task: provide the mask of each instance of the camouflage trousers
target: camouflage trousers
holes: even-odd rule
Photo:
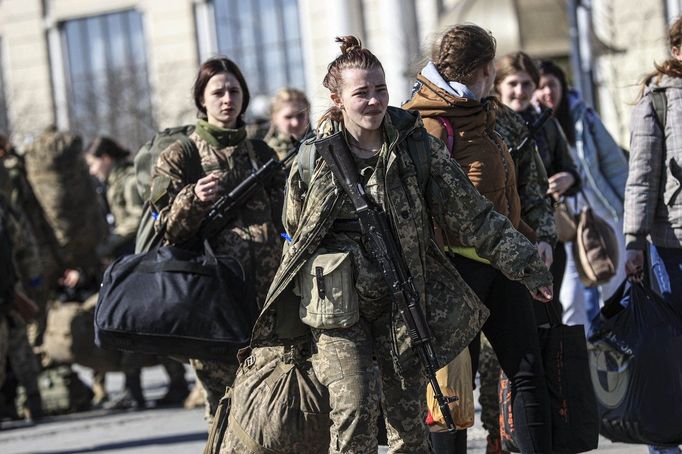
[[[18,381],[25,389],[28,396],[39,394],[37,379],[40,372],[40,368],[38,362],[28,339],[26,328],[26,324],[19,314],[12,310],[5,315],[0,315],[0,387],[6,379],[6,369],[8,361],[11,369]]]
[[[481,345],[478,370],[480,375],[480,389],[479,402],[481,406],[481,421],[484,428],[493,438],[500,438],[499,415],[499,396],[498,387],[501,369],[498,359],[489,341],[486,336],[481,334]]]
[[[227,387],[233,384],[239,366],[236,361],[232,363],[194,359],[190,359],[190,364],[193,368],[197,378],[204,389],[206,401],[205,408],[205,416],[210,428],[220,400],[224,395]]]
[[[315,373],[322,384],[329,388],[332,425],[330,429],[331,439],[329,453],[376,453],[378,448],[377,439],[377,420],[379,413],[379,403],[384,411],[389,443],[389,453],[429,453],[426,428],[424,421],[426,414],[425,389],[426,381],[419,369],[403,371],[404,389],[395,371],[391,356],[390,311],[373,322],[363,318],[350,328],[312,330],[316,349],[312,362]]]

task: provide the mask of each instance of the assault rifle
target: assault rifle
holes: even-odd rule
[[[552,109],[546,108],[541,113],[539,117],[531,124],[526,123],[527,128],[528,130],[519,143],[509,149],[509,152],[515,161],[517,157],[516,155],[525,147],[529,140],[533,139],[546,122],[552,115],[553,112]]]
[[[201,231],[201,235],[205,238],[209,238],[214,234],[222,230],[228,222],[232,219],[231,212],[236,208],[240,206],[248,200],[256,189],[262,184],[266,183],[277,171],[286,166],[296,155],[305,138],[292,148],[281,161],[274,157],[252,173],[229,192],[218,198],[209,211],[202,224]]]
[[[355,208],[359,221],[361,233],[366,241],[370,253],[379,266],[390,291],[391,300],[397,307],[407,327],[412,349],[414,350],[431,385],[449,431],[457,430],[454,422],[448,403],[456,401],[456,397],[444,396],[436,378],[436,371],[440,368],[432,342],[433,338],[408,268],[401,254],[401,250],[393,234],[388,216],[380,207],[376,207],[369,203],[359,177],[358,171],[342,132],[338,132],[328,137],[315,142],[317,152],[322,156],[334,175],[350,198]]]

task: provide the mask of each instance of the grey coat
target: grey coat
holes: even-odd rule
[[[600,213],[608,214],[614,223],[618,223],[623,219],[625,186],[628,174],[628,163],[625,155],[609,133],[596,113],[584,103],[574,91],[570,91],[568,96],[570,108],[570,115],[576,130],[575,159],[590,205]]]
[[[651,83],[647,88],[643,97],[634,108],[631,117],[631,151],[628,177],[625,194],[624,231],[627,249],[643,249],[648,235],[656,246],[675,248],[682,248],[682,197],[680,193],[682,183],[682,79],[663,76],[660,81]],[[667,119],[664,132],[659,128],[651,97],[647,95],[656,87],[665,88],[667,99]]]

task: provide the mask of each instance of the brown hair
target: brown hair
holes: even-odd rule
[[[211,78],[217,74],[226,73],[230,73],[235,76],[240,85],[242,92],[242,104],[240,114],[240,122],[242,114],[246,111],[249,103],[250,96],[247,84],[243,75],[238,66],[231,60],[225,57],[214,57],[204,62],[200,67],[192,89],[193,98],[196,106],[202,117],[206,117],[206,109],[202,104],[205,89]]]
[[[490,32],[474,24],[460,24],[451,28],[441,37],[439,45],[434,46],[432,54],[432,60],[438,71],[446,80],[469,84],[473,82],[474,72],[494,59],[496,51],[496,40]]]
[[[270,107],[270,111],[271,115],[278,111],[283,107],[285,103],[300,103],[304,105],[307,112],[310,108],[310,104],[304,92],[294,88],[285,87],[278,90],[272,99]]]
[[[341,50],[341,54],[328,65],[327,72],[323,80],[323,85],[332,93],[340,94],[343,82],[342,71],[346,69],[380,69],[384,72],[383,66],[375,55],[367,49],[362,47],[361,41],[356,36],[343,36],[335,38],[335,42],[340,43]],[[334,105],[323,114],[318,123],[319,124],[328,119],[341,122],[343,118],[341,110]]]
[[[110,157],[115,160],[120,160],[125,159],[130,155],[130,151],[124,148],[111,138],[104,136],[97,136],[94,140],[86,149],[84,153],[93,155],[95,157],[100,158],[105,155]]]
[[[496,63],[495,91],[497,91],[497,86],[507,77],[522,72],[526,72],[535,84],[537,88],[540,77],[537,67],[529,55],[521,51],[517,51],[504,56]]]
[[[644,90],[654,79],[658,82],[663,75],[678,78],[682,78],[682,62],[681,62],[674,58],[669,58],[661,64],[654,63],[655,70],[647,75],[643,80],[640,94],[640,98],[643,96]],[[668,41],[670,49],[677,48],[682,52],[682,17],[678,17],[669,28],[668,33]]]

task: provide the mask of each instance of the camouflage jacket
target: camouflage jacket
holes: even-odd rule
[[[284,194],[285,176],[283,172],[270,181],[268,185],[256,190],[249,200],[233,214],[231,221],[216,237],[208,239],[216,254],[227,254],[239,260],[247,275],[254,278],[259,305],[263,303],[269,285],[280,261],[282,246],[281,235],[281,213]],[[152,201],[156,201],[154,207],[158,214],[156,229],[165,228],[165,239],[172,244],[179,244],[196,239],[203,221],[212,204],[200,201],[194,193],[195,180],[191,182],[188,176],[191,163],[180,142],[175,142],[161,153],[153,171],[152,186]],[[242,129],[237,132],[238,138],[232,145],[221,148],[210,143],[196,131],[189,136],[195,143],[200,157],[203,177],[209,172],[218,172],[221,178],[222,191],[229,191],[246,178],[256,166],[261,166],[272,157],[272,152],[257,153],[250,141],[245,139],[245,133]]]
[[[413,281],[425,305],[440,361],[448,362],[469,343],[486,319],[488,312],[433,240],[432,218],[440,218],[448,232],[460,239],[463,244],[475,247],[480,255],[489,259],[511,279],[520,280],[531,290],[552,283],[551,275],[539,258],[534,246],[513,227],[508,219],[494,211],[491,203],[478,193],[457,163],[449,157],[444,144],[426,133],[418,113],[389,107],[383,126],[389,143],[387,156],[377,164],[382,179],[379,183],[385,194],[383,205],[393,224]],[[299,317],[299,300],[292,291],[294,279],[303,266],[315,253],[337,216],[346,196],[336,184],[324,159],[318,158],[309,186],[303,183],[295,162],[291,170],[287,188],[285,227],[292,240],[286,247],[282,261],[270,289],[265,306],[254,328],[252,346],[275,345],[299,341],[310,333]],[[423,152],[430,152],[428,180],[423,188],[419,185],[416,168],[408,152],[408,143],[424,140]],[[398,311],[394,311],[393,323],[400,360],[403,365],[414,363],[414,356],[409,351],[409,338]],[[328,134],[332,128],[329,123],[322,127],[320,137]],[[302,146],[315,146],[311,140]]]
[[[113,233],[121,237],[127,238],[131,238],[135,236],[142,212],[143,208],[143,201],[138,191],[133,163],[124,162],[115,164],[106,182],[106,196],[110,211],[114,218],[115,226]]]
[[[48,221],[44,211],[38,200],[28,179],[24,159],[13,151],[2,160],[2,178],[2,190],[9,199],[11,204],[23,213],[30,228],[35,238],[37,248],[40,253],[45,275],[50,281],[63,271],[62,262],[59,246],[54,231]]]
[[[536,233],[538,241],[543,241],[553,246],[557,243],[557,235],[552,205],[547,193],[548,186],[547,175],[534,140],[529,140],[524,147],[516,152],[513,156],[517,171],[518,183],[518,191],[521,203],[521,217]],[[523,119],[511,109],[499,102],[495,129],[502,137],[509,149],[513,148],[521,142],[528,131]]]
[[[277,130],[273,126],[264,138],[263,140],[274,150],[278,159],[282,160],[293,147],[296,143],[291,136],[287,136],[286,134],[282,134]]]
[[[0,194],[0,217],[6,222],[6,226],[12,245],[12,253],[18,280],[28,285],[33,280],[40,277],[43,272],[41,260],[36,242],[30,226],[25,216],[20,207],[12,203],[4,194]]]

